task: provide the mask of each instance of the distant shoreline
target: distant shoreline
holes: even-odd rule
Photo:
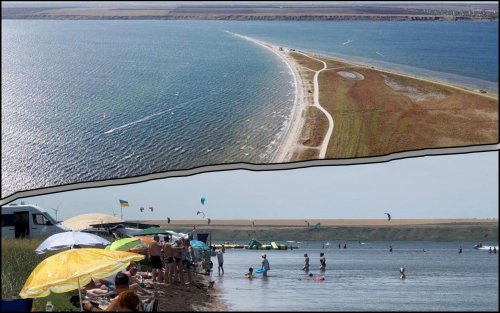
[[[242,241],[255,239],[278,241],[336,241],[340,240],[345,241],[445,241],[482,242],[498,242],[498,219],[394,219],[390,221],[382,219],[317,219],[295,220],[223,220],[213,219],[209,226],[205,220],[171,220],[170,224],[166,221],[141,221],[150,222],[159,225],[163,228],[186,233],[192,231],[193,225],[197,225],[195,233],[211,233],[211,241]],[[319,229],[315,229],[315,224],[320,223]],[[309,220],[309,226],[305,223]]]
[[[245,21],[348,21],[357,20],[382,21],[498,21],[498,8],[495,12],[493,5],[489,10],[446,9],[442,10],[429,8],[425,10],[414,8],[360,6],[343,7],[331,6],[275,6],[257,5],[245,7],[225,6],[200,6],[166,5],[123,7],[112,4],[108,7],[74,7],[55,4],[47,7],[2,7],[2,19],[93,19],[97,20],[118,19],[179,20],[222,20]]]
[[[251,226],[253,221],[255,226],[305,226],[307,220],[312,226],[319,222],[323,226],[387,226],[418,225],[470,223],[499,223],[499,220],[493,218],[489,219],[461,218],[447,219],[449,218],[429,219],[393,219],[389,222],[387,218],[379,219],[314,219],[312,218],[298,219],[218,219],[214,218],[211,222],[210,226]],[[172,219],[170,223],[165,220],[141,220],[141,222],[148,222],[161,225],[182,225],[186,226],[201,225],[207,221],[201,219],[189,220],[178,220]]]

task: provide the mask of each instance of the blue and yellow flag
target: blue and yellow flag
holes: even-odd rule
[[[129,205],[128,201],[123,200],[119,200],[121,208],[122,207],[129,207]]]

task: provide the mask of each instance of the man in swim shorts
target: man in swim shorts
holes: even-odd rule
[[[158,235],[154,235],[154,239],[150,245],[148,251],[151,264],[152,268],[153,268],[152,273],[153,274],[152,278],[153,282],[160,282],[160,274],[163,268],[161,257],[162,252],[161,251],[161,247],[160,240]]]
[[[307,254],[304,254],[305,262],[304,267],[301,269],[307,272],[309,272],[309,258]]]
[[[175,268],[173,255],[173,251],[172,246],[170,242],[170,237],[166,236],[164,240],[163,248],[164,254],[165,271],[164,274],[164,282],[167,283],[171,284],[173,281],[173,277],[175,272]]]
[[[181,245],[181,241],[179,240],[172,245],[172,252],[174,260],[175,265],[174,266],[176,274],[174,274],[174,281],[176,280],[182,282],[180,283],[184,283],[184,265],[182,261],[183,259],[183,249]]]

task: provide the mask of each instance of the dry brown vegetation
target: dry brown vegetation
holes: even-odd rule
[[[294,52],[290,52],[289,55],[295,59],[299,65],[303,66],[307,68],[315,71],[320,70],[324,67],[322,63],[307,57],[300,53]]]
[[[319,146],[323,141],[326,132],[328,128],[328,121],[326,117],[319,109],[315,107],[309,106],[303,112],[305,120],[305,124],[302,130],[301,135],[299,139],[299,143],[304,146],[315,147]]]
[[[320,103],[334,118],[334,131],[328,147],[327,158],[345,158],[383,155],[391,153],[429,148],[438,148],[498,143],[498,97],[481,94],[446,85],[340,62],[326,58],[322,58],[331,69],[322,72],[319,76]],[[298,53],[291,53],[298,63],[316,70],[321,68],[321,63]],[[349,80],[337,74],[340,70],[357,72],[364,76],[364,80]]]

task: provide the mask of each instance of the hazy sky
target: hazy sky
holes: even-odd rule
[[[119,199],[128,200],[131,207],[123,209],[124,219],[164,219],[168,216],[173,219],[197,219],[196,211],[202,209],[211,219],[261,219],[282,218],[286,219],[329,218],[384,218],[384,212],[390,212],[393,218],[498,218],[499,181],[498,152],[479,153],[443,156],[422,157],[377,164],[346,166],[328,166],[280,171],[254,172],[241,170],[200,174],[188,177],[172,178],[128,185],[85,189],[22,199],[27,203],[35,203],[55,215],[50,209],[59,207],[58,219],[62,220],[84,213],[93,213],[120,214]],[[207,197],[204,208],[200,202],[201,195]],[[146,208],[143,213],[139,209],[142,205]],[[154,212],[148,210],[149,205],[154,207]]]

